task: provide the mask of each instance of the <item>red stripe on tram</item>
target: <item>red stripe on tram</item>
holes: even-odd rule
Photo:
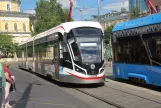
[[[92,78],[81,77],[73,74],[69,72],[66,73],[72,74],[71,75],[81,79],[88,80],[96,80],[104,77],[104,75],[99,77],[90,77]]]

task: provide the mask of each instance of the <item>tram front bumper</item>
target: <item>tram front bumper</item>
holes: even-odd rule
[[[60,76],[60,81],[63,82],[71,83],[80,84],[89,84],[102,83],[105,81],[105,75],[101,76],[102,77],[97,77],[83,78],[78,76],[70,75],[62,75],[64,76]]]

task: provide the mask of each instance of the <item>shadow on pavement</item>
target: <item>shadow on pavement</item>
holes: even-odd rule
[[[28,86],[21,97],[16,103],[12,102],[11,103],[15,104],[14,108],[25,108],[28,102],[28,99],[32,88],[33,84],[29,84]],[[23,100],[24,100],[24,101],[23,102]]]
[[[25,108],[29,100],[31,91],[32,90],[32,86],[36,84],[36,85],[40,86],[42,84],[36,83],[28,83],[28,85],[21,97],[16,103],[16,101],[12,101],[10,102],[12,106],[13,105],[15,104],[16,105],[12,108]]]

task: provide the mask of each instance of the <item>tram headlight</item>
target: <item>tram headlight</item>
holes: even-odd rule
[[[103,73],[104,71],[103,67],[100,71],[100,73]]]
[[[101,68],[99,73],[103,73],[105,69],[105,65],[103,65],[102,70]]]
[[[78,73],[86,74],[84,70],[81,69],[76,66],[75,67],[75,71],[80,72]]]

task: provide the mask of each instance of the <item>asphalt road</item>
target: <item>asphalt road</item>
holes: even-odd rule
[[[16,65],[17,63],[11,65],[10,69],[9,69],[13,76],[14,75],[16,79],[16,84],[17,90],[16,92],[12,92],[10,96],[10,103],[13,107],[14,108],[93,108],[93,107],[85,102],[66,92],[61,89],[61,87],[60,87],[42,79],[25,71],[18,69]]]

